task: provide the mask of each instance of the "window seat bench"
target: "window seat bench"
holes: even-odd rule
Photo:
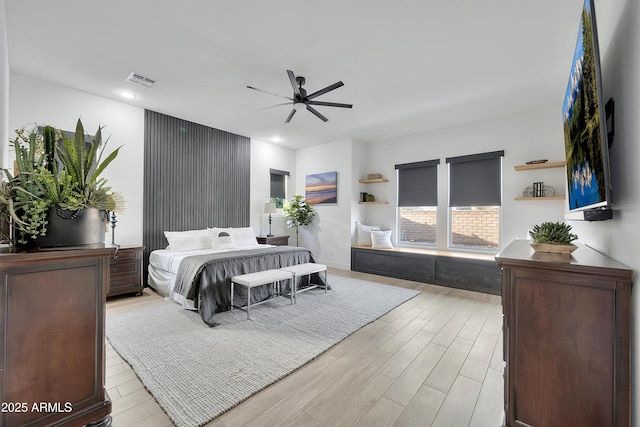
[[[374,249],[369,246],[351,246],[351,270],[361,272],[463,289],[497,295],[501,295],[501,270],[495,261],[493,255],[478,254],[417,248],[397,247],[390,249]]]

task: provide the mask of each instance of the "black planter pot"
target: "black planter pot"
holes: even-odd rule
[[[23,244],[18,243],[15,234],[13,239],[15,245],[25,247],[50,247],[71,246],[92,245],[104,243],[105,235],[105,221],[107,221],[107,212],[94,208],[82,209],[78,211],[71,211],[54,207],[49,209],[47,216],[47,234],[34,239],[27,237],[27,243]],[[16,234],[20,231],[14,230]]]

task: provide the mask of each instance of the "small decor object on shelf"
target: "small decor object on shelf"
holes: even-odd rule
[[[369,202],[374,202],[375,200],[375,196],[372,194],[368,194],[370,193],[366,194],[366,200],[364,201]]]
[[[363,192],[361,192],[360,195],[360,202],[366,202],[367,200],[366,201],[367,195],[369,193]]]
[[[534,225],[529,234],[533,241],[531,245],[535,251],[543,252],[562,253],[570,253],[577,249],[577,246],[571,243],[574,240],[579,239],[577,235],[571,232],[571,226],[560,222],[545,222],[539,225]]]
[[[382,179],[382,174],[380,173],[371,173],[366,175],[368,180],[378,179]]]
[[[534,182],[533,185],[533,193],[534,197],[543,197],[544,195],[544,183],[542,182]]]
[[[541,159],[537,160],[534,160],[526,162],[527,165],[538,164],[540,164],[548,162],[548,159]]]
[[[543,186],[543,196],[541,197],[554,197],[555,195],[555,190],[553,187],[544,185],[546,186]],[[523,198],[530,198],[534,197],[535,192],[534,190],[534,186],[527,186],[523,191]]]

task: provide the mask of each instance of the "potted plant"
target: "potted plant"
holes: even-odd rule
[[[118,154],[119,147],[102,159],[106,144],[102,144],[101,126],[86,142],[83,126],[79,118],[74,135],[70,136],[50,126],[36,127],[29,131],[22,129],[16,131],[17,137],[11,141],[16,155],[14,174],[7,169],[2,169],[6,179],[0,183],[0,220],[4,225],[10,220],[13,231],[12,242],[17,245],[34,246],[60,246],[104,243],[104,227],[108,211],[118,211],[123,201],[121,196],[112,192],[100,175]]]
[[[299,227],[310,225],[316,214],[315,210],[306,201],[301,195],[295,195],[293,201],[285,204],[283,208],[284,215],[287,220],[287,227],[290,228],[295,227],[296,231],[296,246],[299,246]]]
[[[535,225],[529,233],[534,242],[530,245],[537,251],[542,252],[571,253],[578,247],[570,242],[579,238],[577,235],[571,232],[572,227],[564,223],[556,222],[545,222],[539,225]]]

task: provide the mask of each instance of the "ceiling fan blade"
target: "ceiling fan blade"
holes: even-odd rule
[[[309,101],[308,104],[311,105],[326,106],[335,107],[348,108],[352,108],[353,105],[351,104],[337,103],[331,102],[313,101]]]
[[[265,90],[256,88],[251,86],[247,86],[247,88],[261,92],[272,95],[287,99],[291,101],[293,101],[293,98],[283,95]]]
[[[315,109],[309,105],[307,103],[306,109],[312,113],[325,122],[329,121],[328,120],[328,118],[327,118]]]
[[[301,96],[299,88],[297,84],[295,75],[292,70],[287,70],[287,73],[293,89],[296,98],[301,98]]]
[[[310,100],[316,97],[336,89],[344,85],[345,84],[341,81],[340,81],[333,84],[315,92],[306,97]]]
[[[289,115],[285,121],[285,123],[289,123],[292,118],[296,112],[296,111],[295,107],[294,110],[293,108]]]
[[[291,102],[285,102],[287,103],[282,103],[271,105],[266,107],[256,108],[252,110],[254,111],[258,111],[272,108],[285,105],[291,105]]]

